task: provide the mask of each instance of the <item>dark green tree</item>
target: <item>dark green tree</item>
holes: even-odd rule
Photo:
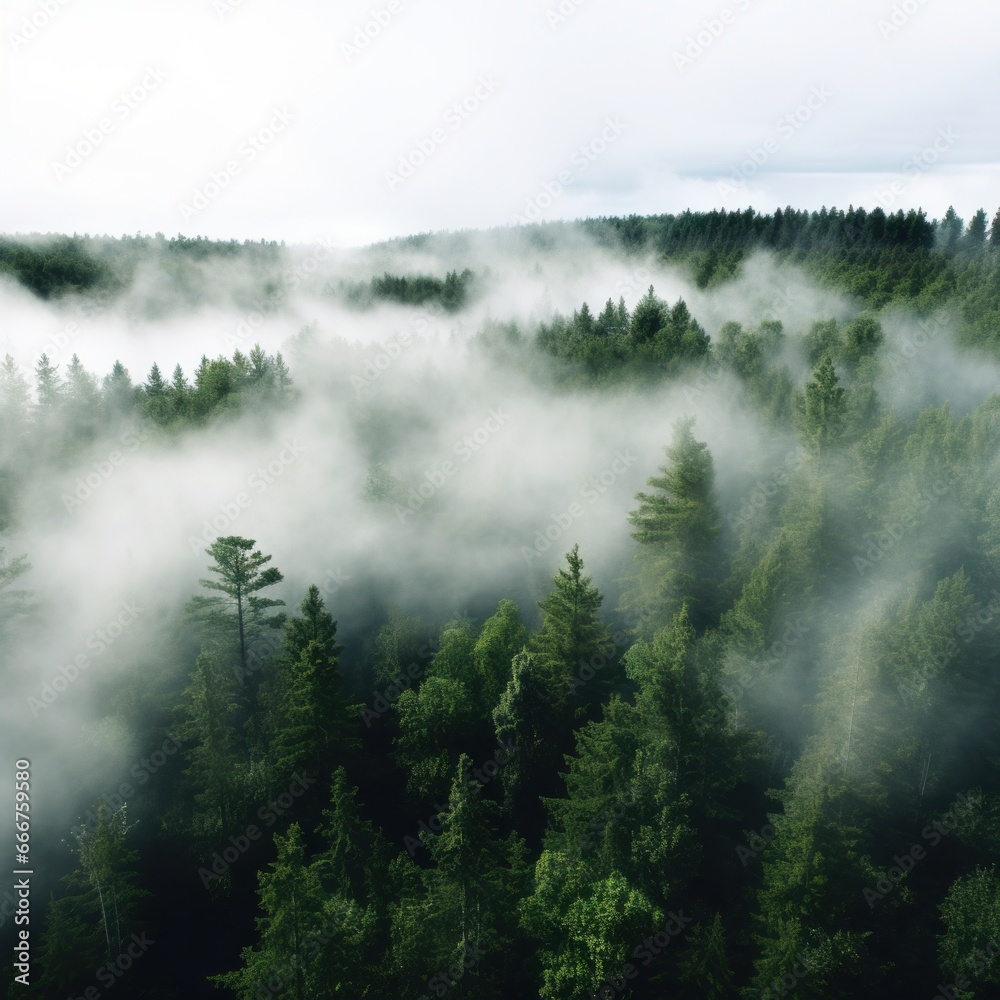
[[[692,433],[693,418],[686,418],[676,423],[673,442],[665,449],[669,462],[647,481],[651,491],[637,494],[639,505],[628,517],[633,527],[632,537],[640,544],[635,556],[636,572],[622,600],[622,610],[637,614],[645,624],[639,633],[649,636],[658,625],[665,624],[687,599],[695,623],[701,626],[709,619],[712,609],[712,588],[718,576],[718,552],[716,548],[721,529],[713,460],[706,443],[696,441]]]
[[[279,785],[301,768],[309,767],[315,775],[325,773],[348,751],[357,747],[358,706],[345,697],[340,674],[339,657],[342,647],[336,643],[337,624],[326,608],[317,586],[311,584],[301,605],[301,616],[286,619],[284,646],[276,659],[274,678],[267,684],[271,719],[270,752]]]
[[[581,673],[603,665],[613,650],[609,630],[597,615],[604,598],[589,577],[583,574],[583,561],[579,554],[579,546],[575,545],[567,555],[567,569],[559,569],[553,580],[553,589],[539,604],[542,614],[541,626],[530,642],[541,683],[545,688],[552,711],[554,733],[571,722],[570,713],[582,704]]]
[[[122,953],[124,945],[135,927],[135,908],[138,901],[150,893],[138,887],[138,876],[131,866],[137,861],[138,853],[127,845],[128,835],[135,825],[127,823],[127,805],[112,811],[102,799],[96,808],[96,820],[92,825],[82,824],[73,830],[77,866],[68,878],[69,884],[82,889],[99,921],[108,961],[114,961]]]
[[[188,612],[201,626],[212,639],[226,646],[235,641],[239,681],[243,684],[249,671],[248,650],[268,629],[280,627],[284,620],[283,614],[272,615],[268,613],[272,608],[284,606],[285,601],[257,596],[261,590],[279,583],[284,577],[274,566],[262,569],[272,558],[254,549],[255,540],[225,535],[216,539],[206,551],[215,562],[208,569],[219,576],[218,580],[200,580],[205,589],[221,592],[221,596],[196,595],[187,605]]]
[[[846,409],[845,390],[840,384],[830,355],[825,355],[814,369],[812,380],[806,385],[799,412],[799,420],[803,444],[815,456],[825,455],[838,441],[841,437]]]

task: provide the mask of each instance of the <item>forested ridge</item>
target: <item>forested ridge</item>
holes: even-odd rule
[[[618,575],[597,576],[569,505],[515,539],[532,600],[492,593],[489,612],[434,617],[371,597],[372,620],[344,621],[339,586],[316,564],[312,584],[291,594],[281,568],[310,547],[283,552],[232,514],[196,537],[185,599],[149,585],[121,644],[122,668],[85,679],[104,732],[128,732],[142,753],[88,794],[73,830],[36,832],[38,861],[51,871],[51,897],[34,905],[36,981],[12,996],[397,997],[976,997],[1000,997],[1000,671],[1000,394],[923,401],[926,357],[982,371],[1000,362],[1000,218],[854,210],[711,212],[545,224],[511,232],[540,253],[581,238],[628,263],[672,264],[703,295],[725,294],[761,254],[851,301],[850,315],[715,322],[645,280],[630,305],[618,290],[527,322],[490,312],[461,344],[470,365],[522,380],[545,401],[635,397],[634,421],[653,421],[660,392],[685,403],[620,520],[630,538]],[[148,373],[92,373],[76,354],[59,366],[44,353],[28,373],[8,354],[0,369],[0,631],[5,644],[30,643],[45,596],[26,587],[34,555],[15,546],[49,479],[62,485],[48,497],[66,518],[102,487],[134,441],[173,455],[194,446],[225,451],[240,428],[264,434],[314,399],[304,387],[324,349],[310,325],[282,353],[246,343],[184,372],[165,342]],[[293,294],[284,247],[157,237],[3,238],[0,268],[41,300],[116,303],[151,263],[200,303],[217,294],[200,276],[218,259],[242,268],[238,296]],[[426,413],[367,394],[377,383],[374,348],[337,347],[322,391],[343,396],[352,434],[372,442],[358,502],[389,525],[453,517],[446,493],[410,473],[384,442],[428,432]],[[400,305],[465,316],[502,276],[478,251],[474,234],[446,232],[393,241],[388,250],[422,255],[412,272],[323,277],[317,296],[360,315]],[[713,453],[714,420],[759,423],[771,443],[755,454]],[[23,680],[26,712],[44,723],[78,692],[61,693],[52,670]],[[416,392],[449,400],[455,377],[426,363]],[[278,461],[253,473],[269,483],[298,461],[293,437]],[[426,273],[431,252],[453,261],[468,246],[470,265]],[[315,532],[350,535],[353,526],[334,510]],[[393,553],[372,553],[403,577],[413,568]],[[446,560],[460,566],[464,552],[458,527]],[[141,309],[154,316],[165,302],[146,294]]]

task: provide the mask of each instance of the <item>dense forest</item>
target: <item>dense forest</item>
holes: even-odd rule
[[[8,759],[27,756],[28,733],[45,733],[52,808],[34,813],[33,862],[46,892],[32,897],[32,985],[11,984],[9,997],[459,998],[1000,997],[1000,618],[1000,216],[789,209],[582,220],[482,233],[427,234],[368,248],[360,258],[273,245],[156,237],[5,237],[0,242],[1,290],[23,309],[86,310],[156,323],[218,304],[223,286],[238,308],[291,316],[297,332],[278,348],[247,338],[185,370],[167,337],[142,375],[118,362],[96,375],[85,358],[99,331],[27,369],[12,347],[0,367],[0,611]],[[116,574],[136,600],[66,655],[47,645],[67,609],[57,569],[33,576],[53,538],[73,537],[104,524],[107,558],[79,579]],[[247,440],[275,441],[257,470],[203,503],[169,572],[124,537],[135,507],[159,511],[148,530],[167,532],[158,490],[226,463]],[[575,253],[614,264],[631,282],[565,308],[519,305],[512,289],[521,274],[557,275]],[[658,454],[620,444],[582,485],[571,450],[603,427],[611,442],[659,434]],[[372,575],[347,586],[318,552],[332,539]],[[402,309],[423,319],[378,342],[348,341],[352,321],[397,330]],[[787,278],[759,309],[744,291],[763,267]],[[13,910],[0,886],[0,929],[7,944]],[[509,467],[489,449],[516,430]],[[78,718],[101,733],[93,745],[74,742]],[[291,482],[265,517],[257,498]],[[448,422],[455,411],[482,414],[479,426]],[[313,462],[330,480],[293,479]],[[112,492],[134,470],[135,495]],[[326,308],[342,324],[325,340]],[[518,523],[525,508],[549,519]],[[562,479],[559,496],[534,496]]]

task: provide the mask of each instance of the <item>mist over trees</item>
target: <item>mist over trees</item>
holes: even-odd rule
[[[674,997],[678,998],[1000,996],[1000,673],[997,669],[1000,539],[1000,215],[930,220],[922,213],[790,209],[583,220],[493,232],[426,234],[342,257],[316,249],[162,237],[3,237],[0,290],[25,315],[89,312],[94,331],[29,359],[12,342],[0,366],[0,629],[5,726],[16,754],[37,743],[36,890],[32,926],[36,981],[9,994],[52,998],[113,989],[139,997]],[[166,332],[142,373],[118,360],[93,366],[102,323],[122,318]],[[241,331],[191,362],[176,321]],[[350,343],[351,324],[380,326],[382,339]],[[246,329],[218,318],[228,295]],[[269,323],[295,327],[278,350]]]

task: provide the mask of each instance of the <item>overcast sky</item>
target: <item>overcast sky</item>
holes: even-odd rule
[[[983,206],[991,219],[1000,204],[1000,136],[995,108],[1000,69],[995,50],[1000,8],[995,0],[719,0],[680,3],[643,0],[334,0],[10,0],[4,6],[0,192],[3,232],[135,232],[332,242],[343,247],[428,230],[503,225],[519,220],[711,209],[842,206],[921,207],[938,217],[952,202],[964,218]]]

